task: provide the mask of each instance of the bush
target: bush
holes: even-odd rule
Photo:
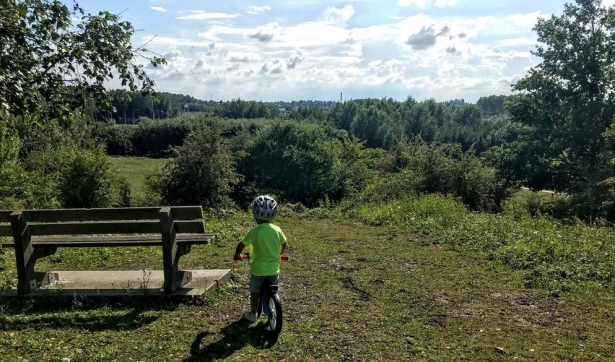
[[[8,120],[0,119],[0,167],[8,163],[13,163],[17,161],[18,156],[21,145],[21,141],[16,130],[10,125]]]
[[[55,184],[56,194],[63,208],[88,208],[126,206],[129,202],[128,182],[116,175],[111,163],[102,146],[98,146],[91,148],[80,148],[73,145],[67,145],[51,152],[34,152],[26,161],[25,165],[28,170],[46,175]]]
[[[108,155],[127,156],[136,154],[132,139],[135,133],[135,129],[134,126],[117,125],[111,126],[96,126],[92,131],[92,135],[106,145],[106,151]]]
[[[27,171],[18,163],[13,163],[0,166],[0,197],[0,209],[50,208],[57,208],[61,206],[56,186],[52,179],[37,171]]]
[[[385,158],[383,174],[377,179],[374,184],[367,187],[365,197],[375,196],[380,188],[383,201],[398,198],[405,195],[412,195],[437,193],[454,195],[473,210],[486,211],[500,211],[501,203],[509,194],[504,182],[498,177],[495,169],[484,165],[482,160],[475,155],[473,149],[463,152],[459,144],[429,144],[418,138],[409,141],[400,141],[392,152],[392,156]]]
[[[196,127],[196,123],[180,119],[171,119],[167,120],[144,120],[139,123],[132,136],[132,143],[137,155],[151,157],[166,157],[174,153],[171,149],[182,145],[189,133],[193,131]]]
[[[172,205],[201,205],[206,209],[214,206],[218,207],[222,205],[231,206],[229,195],[233,186],[239,182],[239,176],[235,170],[235,160],[227,145],[222,142],[219,127],[215,125],[211,127],[203,127],[188,136],[183,146],[174,148],[174,157],[159,174],[150,177],[145,181],[148,189],[160,195],[162,203]]]
[[[359,141],[346,139],[342,141],[332,137],[323,125],[282,121],[260,131],[248,146],[244,157],[239,164],[238,171],[246,178],[234,196],[240,202],[247,202],[257,193],[269,193],[277,195],[283,202],[299,202],[309,206],[316,206],[318,201],[327,197],[338,200],[363,188],[370,178],[369,165],[369,153]]]

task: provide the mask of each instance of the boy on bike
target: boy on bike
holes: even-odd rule
[[[235,251],[234,260],[242,260],[241,254],[245,247],[250,247],[250,281],[249,286],[251,305],[251,310],[243,314],[243,318],[251,323],[256,321],[260,289],[264,281],[268,279],[271,284],[278,284],[279,280],[279,275],[280,257],[284,252],[286,248],[286,237],[282,231],[278,226],[271,223],[274,219],[277,213],[277,202],[271,197],[267,195],[262,195],[255,198],[251,205],[252,213],[257,225],[248,231],[241,242],[238,243]]]

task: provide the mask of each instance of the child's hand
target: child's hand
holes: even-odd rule
[[[235,254],[233,258],[236,262],[237,261],[243,260],[242,255],[240,254]]]

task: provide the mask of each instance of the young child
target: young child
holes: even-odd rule
[[[271,223],[274,219],[277,213],[277,202],[271,197],[267,195],[262,195],[255,198],[251,205],[252,209],[252,213],[257,225],[248,231],[248,232],[237,246],[235,251],[234,260],[241,260],[241,254],[245,247],[250,247],[250,281],[249,286],[251,305],[251,311],[244,313],[243,318],[251,323],[256,321],[257,317],[257,309],[260,289],[262,284],[265,280],[269,279],[272,284],[278,284],[279,276],[280,257],[284,252],[286,248],[286,237],[279,227]]]

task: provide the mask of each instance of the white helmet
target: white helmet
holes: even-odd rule
[[[256,219],[270,222],[274,219],[278,211],[277,206],[277,202],[271,197],[267,195],[260,195],[254,199],[251,205],[253,217]]]

